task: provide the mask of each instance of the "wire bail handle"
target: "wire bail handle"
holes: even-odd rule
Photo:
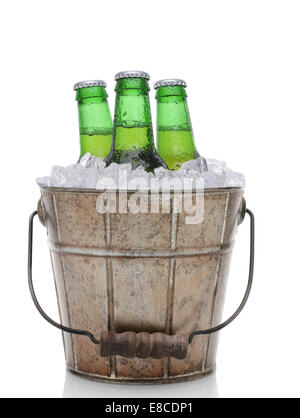
[[[186,336],[180,335],[169,335],[161,333],[151,333],[142,332],[136,333],[130,331],[118,334],[110,331],[102,331],[99,341],[90,331],[76,329],[64,326],[51,319],[44,311],[40,305],[34,290],[32,274],[33,254],[33,224],[35,216],[38,214],[43,226],[46,221],[46,217],[40,200],[38,204],[38,209],[31,214],[29,220],[28,247],[28,282],[29,288],[33,302],[36,308],[41,315],[48,323],[64,332],[76,335],[87,336],[95,344],[100,346],[100,355],[104,357],[114,354],[118,354],[127,357],[138,357],[143,358],[150,357],[155,358],[172,357],[183,359],[187,354],[187,346],[192,343],[194,337],[198,335],[208,335],[219,331],[227,326],[237,318],[245,306],[249,298],[253,282],[254,266],[255,217],[252,211],[246,208],[246,203],[243,197],[241,206],[238,224],[243,222],[246,212],[250,218],[250,256],[248,281],[246,291],[241,303],[238,308],[231,317],[219,325],[205,330],[199,330],[192,332],[186,341]]]

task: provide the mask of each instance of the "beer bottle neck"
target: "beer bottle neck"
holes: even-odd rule
[[[188,105],[186,99],[187,95],[184,86],[162,86],[157,89],[156,97],[157,101],[157,125],[158,129],[163,130],[169,130],[192,131],[192,127],[189,112]]]
[[[107,99],[107,94],[105,88],[101,86],[97,86],[95,87],[86,87],[77,90],[76,99],[78,102],[79,123],[80,135],[112,134],[112,121]]]
[[[116,91],[116,101],[114,121],[116,126],[128,127],[127,128],[152,126],[149,96],[148,97],[149,88],[147,80],[136,78],[130,78],[126,79],[122,79],[118,80],[115,91]]]

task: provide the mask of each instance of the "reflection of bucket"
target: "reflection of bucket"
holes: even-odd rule
[[[201,224],[186,225],[184,213],[132,214],[117,213],[99,214],[96,208],[96,202],[100,192],[95,190],[43,188],[38,213],[41,221],[47,226],[50,251],[57,291],[59,308],[62,324],[69,327],[89,330],[99,340],[101,331],[110,330],[119,333],[127,331],[189,335],[193,331],[212,327],[220,323],[226,284],[234,237],[241,214],[243,190],[238,188],[211,189],[204,191],[204,219]],[[63,333],[67,367],[72,371],[91,378],[115,381],[156,383],[183,380],[208,373],[214,369],[217,343],[217,334],[195,337],[184,359],[170,358],[128,358],[115,355],[100,358],[99,349],[86,336]]]

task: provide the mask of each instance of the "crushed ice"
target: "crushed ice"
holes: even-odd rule
[[[151,178],[158,180],[159,187],[163,189],[164,179],[182,180],[189,181],[192,188],[197,179],[203,179],[205,188],[236,187],[245,187],[245,179],[243,174],[235,172],[228,168],[225,162],[213,159],[205,160],[202,156],[195,160],[184,162],[178,171],[170,171],[161,167],[155,170],[155,175],[147,172],[140,166],[133,171],[130,163],[121,165],[114,163],[107,167],[102,159],[94,157],[90,153],[86,153],[77,164],[73,164],[66,167],[58,166],[53,166],[51,172],[50,176],[37,179],[37,183],[42,187],[90,188],[92,189],[99,188],[99,179],[110,178],[115,182],[117,188],[124,189],[131,180],[140,177],[150,187]]]

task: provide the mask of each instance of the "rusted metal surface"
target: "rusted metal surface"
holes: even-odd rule
[[[116,333],[109,331],[102,331],[100,337],[100,356],[107,357],[111,355],[118,355],[129,358],[139,357],[143,359],[151,357],[155,359],[159,359],[167,357],[173,357],[179,359],[184,359],[187,354],[187,339],[185,335],[169,335],[157,332],[152,334],[144,332],[137,333],[133,332]]]
[[[115,378],[113,379],[109,377],[102,376],[84,373],[85,372],[76,371],[69,367],[69,371],[73,374],[91,381],[97,381],[105,383],[118,384],[148,384],[146,385],[164,384],[177,383],[194,380],[201,378],[210,374],[214,372],[215,368],[206,371],[205,373],[197,372],[180,376],[165,378],[158,378],[154,377],[140,378],[137,379],[129,377],[123,378]]]
[[[37,207],[38,215],[39,219],[43,226],[45,226],[46,222],[46,213],[43,207],[42,201],[41,197],[38,202]]]
[[[217,189],[205,191],[203,223],[196,225],[185,225],[184,214],[163,214],[137,214],[125,213],[99,214],[96,208],[96,201],[100,191],[74,190],[43,188],[42,193],[42,207],[45,213],[45,218],[62,322],[68,326],[89,330],[99,339],[102,331],[121,333],[128,331],[137,332],[161,333],[187,336],[194,330],[207,328],[218,323],[221,317],[231,254],[243,193],[242,189]],[[209,373],[215,366],[217,336],[195,336],[185,359],[167,358],[129,358],[118,355],[102,358],[97,347],[85,337],[63,334],[67,365],[70,370],[93,379],[117,381],[158,383],[183,380]]]

